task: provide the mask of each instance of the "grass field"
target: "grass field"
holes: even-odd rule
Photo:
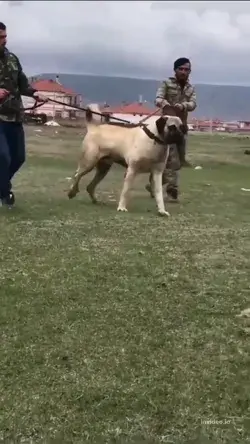
[[[227,136],[190,135],[189,159],[197,165],[203,165],[201,170],[183,169],[181,180],[181,204],[168,204],[171,217],[166,219],[157,216],[155,205],[144,189],[148,176],[138,177],[127,214],[116,212],[117,198],[121,189],[124,171],[116,167],[98,188],[99,197],[105,204],[93,206],[84,189],[91,175],[81,181],[81,193],[72,202],[67,199],[65,190],[68,186],[67,176],[71,176],[75,169],[81,137],[80,130],[44,128],[39,132],[27,127],[28,162],[15,179],[17,206],[12,211],[0,210],[1,239],[0,310],[1,339],[0,360],[0,390],[1,396],[0,443],[118,443],[233,444],[250,442],[250,355],[247,322],[236,316],[250,304],[250,193],[241,191],[241,187],[250,188],[250,157],[242,154],[250,144],[250,140]]]

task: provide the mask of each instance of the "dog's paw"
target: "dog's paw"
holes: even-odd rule
[[[158,211],[158,214],[161,216],[169,217],[170,215],[170,213],[164,210],[165,211]]]
[[[69,199],[71,199],[75,197],[76,196],[76,192],[73,190],[69,190],[67,194]]]
[[[128,212],[128,210],[124,207],[118,207],[117,210],[119,212]]]
[[[95,190],[91,189],[88,185],[86,188],[87,193],[88,193],[91,200],[93,204],[97,204],[98,202],[98,201],[93,192]]]
[[[99,203],[97,199],[93,196],[90,196],[90,197],[92,204],[98,204]]]

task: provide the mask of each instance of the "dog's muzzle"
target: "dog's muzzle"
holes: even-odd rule
[[[169,144],[171,144],[182,143],[184,138],[184,134],[182,130],[176,127],[176,125],[171,125],[168,127],[168,131],[166,135],[165,141]]]

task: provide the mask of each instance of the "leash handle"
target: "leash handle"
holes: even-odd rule
[[[141,125],[147,120],[151,117],[158,113],[159,111],[158,107],[157,109],[147,116],[139,121],[138,125]]]
[[[150,114],[144,118],[139,121],[138,125],[140,125],[142,124],[151,117],[158,113],[160,111],[162,111],[163,112],[165,108],[168,108],[170,111],[171,114],[173,111],[173,115],[176,116],[177,116],[177,115],[176,111],[174,107],[170,105],[166,105],[168,106],[158,108]]]
[[[80,107],[76,105],[72,105],[66,104],[64,102],[53,99],[48,98],[48,101],[54,103],[61,105],[66,106],[70,108],[75,109],[86,112],[87,108]],[[138,124],[137,123],[138,126],[142,125],[145,121],[159,112],[159,108],[155,110],[147,116],[140,120]],[[44,105],[45,102],[39,103],[37,103],[37,100],[33,106],[28,108],[24,108],[24,111],[28,110],[32,110]],[[123,119],[115,117],[112,117],[113,120],[118,121],[124,123],[131,123],[130,121]],[[105,117],[105,113],[100,113],[96,111],[92,111],[92,114],[97,115],[104,117]]]
[[[39,102],[35,101],[35,104],[33,106],[25,108],[23,108],[24,111],[33,110],[38,108],[42,106],[47,102],[43,101],[45,102]]]
[[[171,116],[171,115],[173,116],[177,116],[178,118],[178,110],[175,109],[173,105],[165,105],[165,106],[161,108],[162,112]]]
[[[0,105],[0,108],[4,105],[10,100],[15,97],[10,91],[8,95],[6,95],[6,97],[1,101]]]

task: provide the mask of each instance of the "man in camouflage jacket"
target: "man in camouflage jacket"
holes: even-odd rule
[[[12,189],[11,181],[16,172],[20,169],[25,160],[25,141],[23,125],[22,126],[23,108],[21,95],[32,97],[39,102],[48,100],[37,95],[37,91],[30,86],[27,77],[23,72],[22,67],[17,56],[7,50],[6,45],[7,36],[5,23],[0,22],[0,206],[6,206],[10,207],[15,203],[15,198]]]
[[[167,184],[167,193],[170,198],[176,201],[178,200],[179,176],[179,171],[182,166],[190,166],[186,160],[186,148],[188,127],[187,122],[188,113],[196,109],[196,95],[195,88],[188,81],[191,70],[191,64],[188,58],[179,58],[174,63],[175,76],[169,78],[161,84],[157,91],[156,96],[155,104],[162,109],[162,113],[170,115],[172,114],[180,117],[186,129],[186,133],[183,144],[179,145],[170,145],[170,152],[166,168],[163,174],[163,185]],[[145,186],[153,198],[152,176],[150,174],[149,184]]]

